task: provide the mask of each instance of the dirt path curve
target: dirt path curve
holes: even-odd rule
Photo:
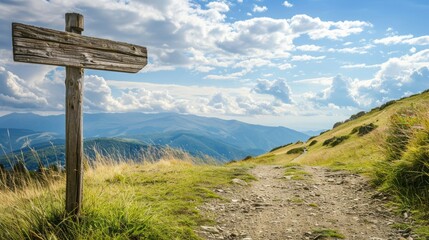
[[[258,180],[247,186],[241,181],[231,189],[216,189],[227,201],[217,200],[205,205],[202,210],[209,216],[216,219],[217,225],[213,226],[201,226],[199,233],[205,239],[279,240],[288,239],[324,239],[323,236],[343,235],[345,239],[370,239],[374,240],[389,239],[403,239],[399,233],[390,227],[398,221],[384,208],[383,197],[371,190],[364,178],[358,175],[345,172],[332,172],[327,169],[318,167],[302,167],[294,166],[286,168],[278,166],[269,166],[259,165],[250,171]],[[289,173],[286,177],[285,171]]]

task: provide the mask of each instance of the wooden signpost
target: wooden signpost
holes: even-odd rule
[[[66,67],[66,97],[65,101],[66,119],[66,183],[66,212],[76,216],[80,214],[82,199],[83,177],[83,119],[82,114],[83,94],[84,68],[115,71],[136,73],[147,64],[147,48],[126,43],[84,36],[80,35],[84,28],[84,19],[82,15],[75,13],[65,13],[65,32],[48,29],[17,23],[12,23],[13,60],[20,62],[43,64]]]

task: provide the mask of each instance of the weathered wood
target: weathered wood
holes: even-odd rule
[[[66,167],[66,213],[76,216],[79,216],[81,210],[83,189],[83,118],[82,114],[83,94],[84,69],[77,67],[66,67],[66,78],[65,82],[66,86],[66,139],[65,147]],[[80,25],[78,14],[66,14],[66,29],[79,35],[83,29],[83,17]]]
[[[12,26],[14,61],[43,64],[59,66],[67,66],[94,69],[127,72],[137,72],[147,64],[147,48],[131,44],[102,39],[84,36],[74,33],[64,32],[17,23],[13,23]],[[77,25],[83,24],[83,18],[76,17],[75,21],[78,21]],[[81,27],[73,27],[78,30]]]
[[[75,13],[67,13],[65,18],[66,24],[64,32],[16,23],[12,23],[12,31],[13,53],[15,61],[53,65],[66,67],[66,138],[66,191],[66,212],[75,217],[79,216],[82,204],[83,188],[83,119],[82,115],[84,76],[84,68],[128,72],[137,72],[147,64],[147,49],[140,46],[91,37],[85,37],[80,35],[84,28],[84,19],[82,15]]]

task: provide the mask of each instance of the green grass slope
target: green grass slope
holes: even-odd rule
[[[38,181],[20,176],[25,183],[13,188],[6,187],[0,170],[0,199],[2,203],[0,207],[0,239],[144,239],[158,240],[185,239],[200,239],[193,230],[202,225],[212,225],[212,220],[202,215],[198,208],[204,202],[214,198],[220,198],[213,190],[220,188],[224,188],[231,183],[231,179],[238,178],[247,181],[252,178],[244,167],[231,167],[200,164],[193,163],[190,159],[164,159],[155,163],[139,163],[125,162],[119,163],[114,160],[97,156],[96,163],[85,170],[84,179],[83,209],[79,221],[74,221],[64,213],[65,178],[64,174],[55,173],[40,177]]]
[[[290,162],[294,162],[309,165],[328,166],[337,169],[352,170],[350,171],[368,173],[372,171],[376,162],[384,161],[386,153],[385,139],[391,116],[402,109],[418,105],[429,105],[429,91],[421,94],[399,100],[387,106],[376,108],[356,119],[343,123],[336,127],[317,136],[312,137],[306,142],[299,142],[282,147],[253,159],[249,162],[259,163],[286,164]],[[366,134],[359,134],[359,128],[364,128],[371,124],[377,126],[373,130]],[[301,155],[300,152],[294,153],[293,149],[306,148],[305,154]],[[333,141],[337,140],[336,145],[328,144],[324,144],[324,142],[331,139]],[[338,138],[344,138],[342,141]]]
[[[336,123],[332,129],[310,139],[306,142],[299,142],[274,149],[270,152],[254,158],[247,159],[232,165],[267,164],[296,164],[324,166],[334,169],[366,174],[370,177],[375,187],[389,194],[392,198],[392,203],[400,214],[411,214],[413,218],[407,221],[423,239],[429,239],[429,90],[420,94],[387,103],[366,113],[358,113],[342,123]]]

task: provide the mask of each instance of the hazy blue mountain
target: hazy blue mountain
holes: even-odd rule
[[[307,139],[309,135],[284,127],[271,127],[249,124],[233,120],[229,120],[171,113],[148,114],[142,113],[98,113],[96,114],[84,114],[84,138],[105,137],[131,138],[141,140],[148,144],[153,143],[178,147],[193,154],[206,154],[222,161],[242,158],[247,155],[255,155],[260,154],[280,145]],[[37,132],[48,132],[55,133],[57,139],[64,139],[64,115],[44,116],[28,113],[14,113],[0,117],[0,128],[28,129]]]
[[[321,133],[327,130],[325,129],[321,129],[323,130],[315,130],[303,131],[303,133],[308,135],[309,136],[317,136]]]
[[[28,146],[34,146],[58,144],[62,144],[64,141],[57,139],[57,134],[48,132],[38,132],[31,130],[25,129],[21,129],[9,128],[11,129],[4,128],[0,128],[0,154],[11,152],[17,150],[24,148]]]
[[[103,156],[109,156],[115,160],[123,160],[132,159],[135,161],[155,161],[160,159],[167,154],[171,154],[179,156],[181,152],[173,150],[166,150],[165,147],[157,145],[148,145],[136,140],[128,139],[106,138],[84,140],[84,153],[90,160],[94,159],[95,155],[99,154]],[[65,149],[63,144],[61,145],[40,145],[32,148],[34,151],[27,147],[21,149],[7,154],[7,155],[0,156],[0,163],[7,169],[11,169],[18,161],[24,161],[26,166],[30,170],[37,170],[40,164],[46,167],[52,165],[65,166]]]

